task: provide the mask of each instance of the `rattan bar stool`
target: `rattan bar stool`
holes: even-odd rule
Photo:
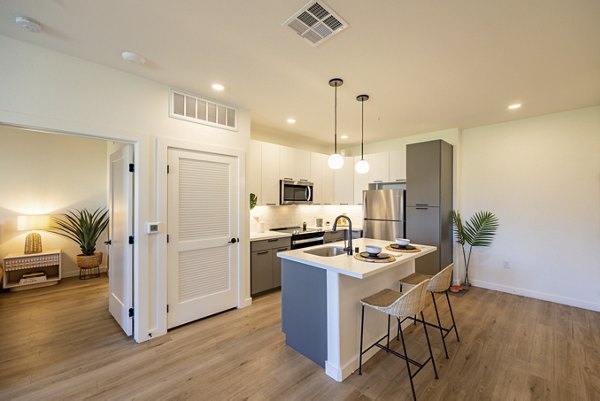
[[[403,285],[417,285],[429,279],[427,289],[431,294],[436,315],[437,321],[437,325],[427,322],[425,324],[439,329],[446,358],[449,358],[445,341],[446,336],[454,329],[458,343],[460,340],[448,293],[452,278],[453,264],[451,264],[433,276],[414,273],[400,280],[400,292],[403,288]],[[442,326],[435,295],[436,293],[440,294],[445,293],[453,326],[446,328]],[[406,317],[403,321],[407,319],[415,320],[415,325],[417,320],[413,317]]]
[[[361,329],[359,363],[359,375],[362,375],[362,356],[372,348],[376,346],[404,360],[405,360],[412,391],[414,401],[416,401],[416,395],[413,383],[413,378],[428,362],[432,363],[436,379],[438,379],[438,375],[425,322],[422,311],[424,307],[429,280],[425,280],[405,293],[395,291],[390,289],[386,289],[361,300]],[[430,356],[425,362],[420,363],[408,357],[405,340],[402,330],[398,330],[402,342],[403,354],[395,351],[389,348],[390,338],[390,319],[393,315],[398,321],[398,327],[402,318],[420,314],[422,320]],[[387,334],[363,351],[363,339],[365,306],[387,314],[388,319],[387,330]],[[417,367],[415,373],[411,372],[411,364]],[[387,339],[385,347],[379,343],[385,339]]]

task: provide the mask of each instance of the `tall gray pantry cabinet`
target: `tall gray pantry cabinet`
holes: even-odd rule
[[[415,267],[417,272],[424,274],[435,274],[453,262],[452,208],[453,194],[453,146],[441,140],[406,145],[406,237],[413,243],[432,245],[439,249],[435,252],[417,259]]]

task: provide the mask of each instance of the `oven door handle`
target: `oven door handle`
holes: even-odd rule
[[[301,239],[292,241],[293,246],[294,245],[297,245],[316,242],[321,242],[324,240],[324,236],[319,236],[321,237],[317,237],[305,239]]]

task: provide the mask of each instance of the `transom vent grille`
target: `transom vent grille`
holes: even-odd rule
[[[171,90],[171,94],[169,116],[175,118],[202,124],[216,126],[232,130],[237,130],[237,112],[235,108],[220,104],[181,92],[173,90]]]
[[[349,26],[346,22],[321,1],[311,1],[282,24],[289,27],[293,30],[300,36],[305,39],[314,46],[318,45],[337,34]]]

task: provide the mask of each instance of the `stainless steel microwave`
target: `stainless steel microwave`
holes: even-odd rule
[[[280,205],[299,204],[313,204],[313,189],[314,183],[302,180],[298,181],[288,180],[280,180]]]

